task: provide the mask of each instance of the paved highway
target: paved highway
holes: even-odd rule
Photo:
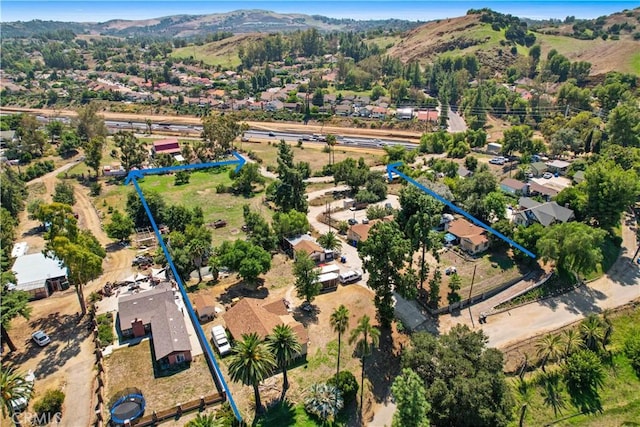
[[[278,141],[282,139],[290,143],[295,143],[300,140],[306,143],[313,143],[326,144],[324,136],[317,134],[294,132],[285,132],[251,129],[245,132],[244,137],[249,140],[253,139]],[[406,140],[371,138],[336,135],[337,143],[348,146],[376,149],[381,149],[387,146],[403,146],[409,149],[416,149],[418,145]],[[199,135],[202,131],[202,126],[198,125],[189,125],[175,124],[168,122],[161,122],[151,124],[152,131],[163,131]],[[125,121],[106,120],[105,123],[110,132],[116,132],[120,130],[140,133],[147,130],[147,126],[146,122],[134,121],[129,122]],[[52,118],[40,115],[36,119],[42,123],[46,123]],[[66,124],[70,124],[70,119],[65,117],[56,118]]]
[[[288,142],[296,142],[300,140],[304,142],[317,143],[325,144],[325,136],[316,134],[289,132],[283,132],[256,130],[250,130],[244,133],[244,137],[250,139],[272,139],[276,141],[283,139]],[[417,145],[406,140],[395,140],[374,138],[348,137],[336,135],[337,144],[341,144],[351,146],[379,149],[388,146],[401,145],[410,149],[417,148]]]

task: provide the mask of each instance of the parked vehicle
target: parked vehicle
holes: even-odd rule
[[[227,336],[225,330],[221,325],[216,325],[218,326],[213,326],[211,330],[212,340],[220,356],[225,356],[231,352],[231,347],[228,341]]]
[[[445,274],[448,275],[454,274],[457,273],[457,268],[454,266],[450,266],[445,270]]]
[[[353,218],[349,218],[348,220],[348,224],[350,225],[354,225],[359,223],[358,222],[357,220]]]
[[[51,342],[51,340],[49,336],[43,331],[39,330],[32,334],[32,338],[35,343],[42,347],[45,346]]]
[[[489,163],[497,165],[504,165],[506,160],[504,157],[495,157],[491,159],[490,158]]]
[[[543,178],[546,179],[551,179],[553,176],[553,174],[549,172],[547,172],[543,174]]]
[[[151,256],[143,255],[137,255],[132,261],[132,266],[146,266],[151,265],[155,262]]]
[[[214,228],[221,228],[226,226],[227,224],[227,222],[226,221],[222,219],[218,219],[212,224],[214,224]]]
[[[354,282],[359,281],[362,277],[362,273],[359,271],[355,270],[351,270],[340,274],[339,279],[340,283],[345,284],[353,283]]]

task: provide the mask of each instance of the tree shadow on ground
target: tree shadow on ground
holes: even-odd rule
[[[307,306],[300,305],[295,307],[291,312],[292,315],[295,320],[303,324],[306,329],[312,324],[318,324],[318,319],[319,309],[315,304],[311,304]]]
[[[557,310],[560,304],[564,304],[570,313],[586,315],[592,313],[599,313],[601,310],[597,302],[606,299],[606,295],[602,292],[591,288],[587,285],[583,285],[571,291],[556,297],[544,299],[540,301],[540,304],[548,307],[554,311]]]
[[[41,352],[45,352],[45,357],[39,362],[34,371],[37,377],[50,375],[58,370],[72,358],[79,354],[81,343],[90,336],[88,317],[79,319],[78,315],[61,315],[57,312],[50,314],[46,317],[30,322],[29,326],[34,331],[43,330],[51,337],[51,343],[41,348],[31,340],[26,341],[22,351],[11,353],[9,357],[14,363],[19,364],[23,363],[27,360],[36,357]]]
[[[254,426],[262,426],[267,427],[274,426],[282,427],[295,426],[296,424],[295,408],[292,402],[285,399],[284,401],[278,400],[267,408],[267,411],[260,417],[255,419],[253,423]]]
[[[129,243],[117,242],[113,242],[108,244],[104,247],[107,253],[111,253],[121,251],[121,250],[130,248]]]
[[[583,413],[594,413],[598,412],[603,413],[603,410],[601,400],[598,391],[590,388],[582,388],[566,387],[571,399],[571,403]]]
[[[399,375],[400,369],[400,361],[401,351],[395,351],[391,328],[380,328],[380,333],[379,344],[365,360],[365,375],[371,384],[371,392],[376,403],[382,403],[390,393],[390,387],[394,379]],[[359,354],[355,353],[354,356],[359,357]]]
[[[234,298],[240,298],[244,297],[260,299],[266,299],[269,294],[268,289],[260,282],[256,285],[250,285],[243,281],[239,281],[230,286],[219,296],[218,300],[224,304],[231,304]]]

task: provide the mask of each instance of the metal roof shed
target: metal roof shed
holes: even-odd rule
[[[41,298],[48,297],[50,293],[56,290],[62,290],[67,288],[67,268],[62,265],[61,261],[55,258],[47,258],[42,252],[17,257],[12,269],[17,278],[16,289],[28,292],[35,298]]]

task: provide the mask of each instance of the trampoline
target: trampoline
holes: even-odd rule
[[[123,425],[128,421],[131,421],[137,419],[144,413],[145,407],[145,400],[142,394],[129,394],[123,397],[122,397],[115,402],[110,411],[112,423]]]

